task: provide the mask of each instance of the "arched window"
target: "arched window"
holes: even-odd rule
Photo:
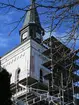
[[[15,82],[18,83],[19,81],[19,80],[20,68],[17,68],[15,72]]]

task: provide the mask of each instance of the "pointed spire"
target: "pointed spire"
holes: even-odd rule
[[[31,0],[31,4],[34,4],[36,0]]]
[[[37,0],[31,0],[31,9],[34,9],[36,7],[35,2]]]
[[[37,0],[31,0],[31,7],[30,5],[29,9],[26,14],[23,26],[21,30],[20,29],[21,38],[21,42],[24,41],[24,40],[30,38],[28,37],[32,38],[39,43],[43,42],[42,41],[42,35],[44,35],[44,30],[41,26],[40,19],[39,21],[39,16],[37,10],[37,6],[35,2]]]
[[[23,27],[31,23],[34,23],[40,26],[41,26],[38,14],[36,7],[35,1],[37,0],[31,0],[31,5],[27,13],[26,12],[25,20],[23,26]]]

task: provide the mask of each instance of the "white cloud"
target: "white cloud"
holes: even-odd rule
[[[11,11],[6,14],[0,14],[0,20],[2,24],[4,23],[8,23],[12,21],[13,19],[13,14],[17,13],[15,11]]]
[[[8,46],[8,40],[5,38],[0,37],[0,47],[3,47],[1,48],[6,47]]]
[[[8,15],[12,15],[17,12],[13,11],[10,11],[9,13],[8,11]]]
[[[45,33],[44,40],[50,37],[50,36],[53,36],[62,42],[63,44],[65,44],[67,47],[69,47],[69,48],[75,48],[75,49],[78,49],[79,48],[79,40],[76,40],[76,43],[74,39],[69,40],[69,36],[66,33],[56,33],[56,32],[52,32],[51,35],[50,35],[50,32],[47,33]],[[79,39],[79,35],[75,34],[75,38],[78,38]],[[75,47],[74,47],[74,44],[75,44]],[[78,37],[77,36],[78,36]],[[75,43],[74,42],[75,42]]]
[[[0,48],[13,48],[13,47],[18,45],[19,43],[19,35],[14,34],[16,35],[14,36],[10,36],[6,35],[5,31],[4,33],[0,33]]]
[[[0,21],[4,22],[1,24],[5,23],[13,21],[12,20],[12,18],[10,16],[6,15],[1,15],[0,17]]]

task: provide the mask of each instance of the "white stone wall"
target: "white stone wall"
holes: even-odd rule
[[[44,47],[40,44],[39,44],[33,40],[31,39],[29,39],[29,40],[19,46],[10,52],[5,55],[1,58],[1,66],[7,70],[11,75],[12,73],[11,79],[11,83],[15,83],[15,74],[17,69],[20,68],[19,80],[21,80],[25,78],[27,78],[27,76],[31,76],[31,77],[36,79],[39,80],[40,78],[40,69],[42,68],[42,64],[44,63],[46,59],[45,58],[42,54],[42,53],[45,49],[45,47]],[[48,73],[48,69],[47,71],[44,67],[43,73],[44,75]]]
[[[25,78],[26,76],[27,78],[27,76],[30,72],[30,40],[28,40],[28,41],[19,46],[15,49],[2,57],[1,60],[1,66],[5,68],[8,72],[12,74],[11,79],[11,83],[14,83],[15,81],[15,73],[18,67],[19,68],[20,68],[21,71],[19,76],[19,80],[21,80]]]
[[[39,44],[36,42],[32,40],[31,44],[32,48],[31,52],[32,54],[30,55],[34,56],[34,63],[35,67],[33,68],[35,68],[33,72],[31,73],[33,77],[34,76],[38,81],[40,78],[40,69],[42,69],[42,64],[46,61],[45,57],[42,53],[45,49],[46,51],[45,47],[42,46],[44,45]],[[48,72],[49,74],[49,70],[48,70],[44,68],[43,71],[43,75],[47,74]]]

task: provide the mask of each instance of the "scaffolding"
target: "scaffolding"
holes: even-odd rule
[[[17,104],[21,105],[19,103],[20,99],[23,102],[22,105],[79,105],[75,103],[75,101],[77,97],[75,97],[75,94],[79,93],[79,86],[74,84],[79,81],[79,77],[76,73],[76,72],[79,68],[79,64],[78,66],[75,61],[79,59],[79,57],[75,54],[72,53],[71,50],[64,45],[54,37],[52,35],[51,40],[51,47],[50,44],[50,38],[46,39],[43,43],[43,46],[47,49],[40,55],[46,57],[47,60],[41,65],[49,70],[49,72],[48,74],[43,76],[44,79],[48,81],[48,84],[47,84],[42,81],[35,80],[34,78],[30,77],[25,78],[24,80],[18,81],[18,83],[14,84],[11,85],[12,94],[13,105],[17,105]]]

